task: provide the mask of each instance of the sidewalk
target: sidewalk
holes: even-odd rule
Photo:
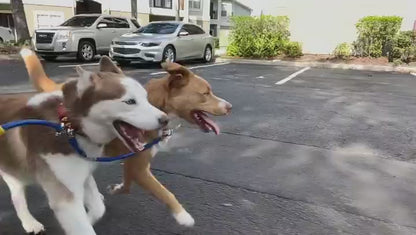
[[[299,67],[303,67],[326,68],[333,69],[356,70],[360,70],[382,72],[388,72],[411,73],[416,73],[416,65],[405,65],[395,66],[391,64],[381,65],[365,64],[343,63],[335,62],[327,61],[329,62],[311,61],[293,61],[276,59],[272,60],[252,59],[237,58],[227,57],[223,51],[217,51],[215,55],[220,56],[215,60],[218,62],[229,62],[243,64],[250,64],[273,65],[292,66]]]

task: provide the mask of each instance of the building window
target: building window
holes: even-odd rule
[[[203,0],[189,0],[189,8],[192,9],[200,10],[201,8],[201,4],[202,6],[201,1]]]
[[[171,9],[172,7],[172,0],[153,0],[153,7],[162,8],[167,8]]]

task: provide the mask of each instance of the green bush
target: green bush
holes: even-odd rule
[[[345,42],[340,44],[338,44],[333,53],[336,58],[347,59],[347,58],[351,57],[352,53],[352,48],[350,44]]]
[[[243,16],[236,16],[231,18],[233,29],[230,35],[230,43],[227,49],[227,53],[232,56],[249,57],[265,58],[277,56],[283,52],[286,44],[289,40],[290,33],[289,32],[289,18],[285,16],[269,16],[263,15],[259,17]]]
[[[397,47],[403,48],[412,46],[412,45],[416,44],[416,32],[414,31],[402,31],[395,35],[393,42],[394,40],[394,45]]]
[[[399,59],[403,62],[408,63],[413,62],[411,61],[416,61],[416,35],[414,31],[403,31],[399,33],[398,33],[393,40],[391,53],[389,55],[389,60],[390,62]]]
[[[289,57],[299,57],[303,55],[302,51],[302,47],[301,43],[297,42],[287,42],[285,46],[284,51],[285,55]]]
[[[402,18],[397,16],[368,16],[359,20],[356,26],[358,32],[358,36],[357,40],[353,43],[354,47],[354,51],[356,55],[365,57],[368,56],[375,57],[386,56],[392,50],[390,45],[391,45],[393,40],[400,29],[402,21]]]
[[[1,43],[0,44],[0,54],[15,54],[19,52],[23,46],[26,47],[30,47],[31,45],[30,40],[23,41],[17,42],[13,40],[9,41],[8,41]]]
[[[220,45],[219,42],[219,38],[217,37],[214,38],[215,48],[218,49],[219,49]]]

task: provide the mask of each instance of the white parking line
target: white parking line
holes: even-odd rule
[[[310,69],[310,67],[306,67],[298,71],[283,79],[275,83],[277,85],[282,85],[288,81],[292,79],[298,75]]]
[[[57,67],[64,68],[69,67],[84,66],[92,66],[99,65],[99,63],[92,63],[88,64],[81,64],[67,65],[61,65]]]
[[[416,73],[411,73],[411,75],[416,76]]]
[[[208,67],[217,66],[229,64],[229,62],[224,62],[220,63],[206,65],[203,65],[191,67],[187,68],[190,69],[203,68]],[[168,73],[165,71],[161,71],[160,72],[156,72],[149,74],[151,75],[155,75]]]
[[[167,73],[164,71],[160,71],[162,72],[156,72],[150,73],[150,75],[154,75],[163,74]]]

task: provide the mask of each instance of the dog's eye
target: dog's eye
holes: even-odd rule
[[[122,102],[126,103],[128,105],[135,105],[136,104],[136,100],[134,99],[130,99]]]
[[[210,92],[208,91],[206,92],[204,92],[203,95],[210,95]]]

